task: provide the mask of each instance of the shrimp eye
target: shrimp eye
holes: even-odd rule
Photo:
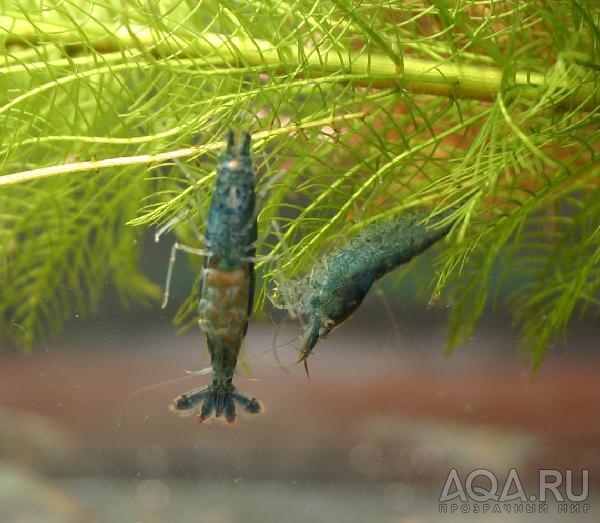
[[[321,340],[326,339],[327,336],[335,326],[335,321],[331,319],[326,319],[325,321],[319,330],[319,336]]]

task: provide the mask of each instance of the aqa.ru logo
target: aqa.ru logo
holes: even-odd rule
[[[517,502],[526,503],[525,508],[527,513],[538,512],[548,512],[548,506],[547,501],[553,501],[548,492],[552,493],[554,500],[558,502],[558,512],[587,512],[590,508],[589,504],[578,505],[587,499],[589,492],[589,470],[582,470],[581,493],[577,494],[573,493],[573,477],[572,470],[566,470],[566,479],[564,483],[564,495],[559,489],[563,483],[563,476],[560,470],[546,469],[539,470],[539,482],[537,494],[527,495],[516,470],[511,469],[499,494],[499,482],[495,475],[487,469],[476,469],[467,475],[464,486],[455,468],[451,469],[439,499],[440,504],[459,498],[462,503],[460,507],[456,502],[449,505],[439,505],[440,512],[447,512],[449,506],[451,512],[455,512],[460,508],[460,512],[502,512],[502,508],[507,512],[523,512],[523,505]],[[490,484],[489,488],[481,487],[481,480],[474,484],[478,478],[485,478],[485,482]],[[469,500],[484,503],[483,506],[469,504]],[[569,510],[564,496],[572,504]],[[505,503],[501,508],[500,503]],[[539,504],[535,505],[536,500]]]

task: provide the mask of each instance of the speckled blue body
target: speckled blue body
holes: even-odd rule
[[[224,268],[237,268],[244,264],[243,259],[254,255],[257,235],[255,200],[254,173],[250,153],[250,135],[245,132],[238,152],[235,148],[234,135],[230,132],[228,136],[228,143],[226,151],[221,155],[217,173],[214,191],[209,210],[205,239],[207,245],[217,266]]]
[[[336,327],[346,320],[360,305],[375,281],[387,273],[412,259],[448,233],[453,223],[440,227],[433,227],[434,223],[447,216],[453,209],[427,224],[422,222],[429,216],[427,212],[413,212],[397,216],[389,220],[374,223],[366,227],[357,235],[353,237],[340,249],[327,254],[313,269],[310,275],[293,285],[298,289],[296,311],[302,315],[307,323],[301,347],[301,361],[305,362],[319,339],[323,339]]]
[[[186,416],[200,406],[198,421],[202,422],[212,416],[219,417],[224,416],[230,424],[236,420],[236,404],[251,413],[259,413],[262,409],[260,402],[236,389],[232,382],[241,345],[246,332],[253,305],[254,283],[254,258],[257,233],[254,176],[250,154],[250,134],[244,133],[239,149],[236,148],[234,136],[230,130],[227,139],[227,148],[220,158],[214,190],[209,211],[205,239],[206,246],[210,255],[205,257],[202,275],[202,288],[199,306],[199,323],[206,336],[211,362],[213,377],[211,384],[188,392],[175,399],[171,409]]]

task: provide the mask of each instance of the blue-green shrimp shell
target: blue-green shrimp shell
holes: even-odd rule
[[[376,222],[364,228],[360,233],[353,237],[341,248],[325,255],[323,259],[315,265],[309,275],[291,284],[297,301],[294,305],[295,312],[303,317],[306,326],[301,345],[301,361],[305,362],[319,339],[323,339],[336,327],[345,321],[360,305],[373,284],[384,275],[401,265],[406,263],[446,235],[451,228],[452,222],[439,227],[433,226],[449,213],[443,213],[427,224],[423,222],[429,217],[427,212],[416,211],[400,215],[388,220]]]

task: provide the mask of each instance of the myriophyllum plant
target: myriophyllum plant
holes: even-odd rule
[[[600,30],[596,1],[535,2],[473,1],[456,2],[313,0],[266,2],[179,1],[135,2],[35,1],[0,2],[0,334],[25,348],[61,329],[68,318],[95,310],[107,281],[112,280],[125,302],[143,299],[159,300],[160,291],[139,272],[142,227],[156,229],[185,214],[174,231],[187,242],[193,242],[190,229],[205,233],[205,218],[225,129],[232,127],[251,131],[259,192],[264,195],[258,220],[257,265],[263,282],[255,304],[258,309],[276,283],[297,280],[331,249],[335,237],[359,234],[365,226],[419,208],[437,217],[460,203],[449,218],[453,229],[434,249],[436,257],[428,279],[430,298],[450,303],[448,350],[467,340],[491,295],[508,304],[537,367],[553,335],[565,329],[571,317],[600,310],[600,194],[599,174]],[[197,296],[189,299],[179,315],[184,321],[197,306]]]

